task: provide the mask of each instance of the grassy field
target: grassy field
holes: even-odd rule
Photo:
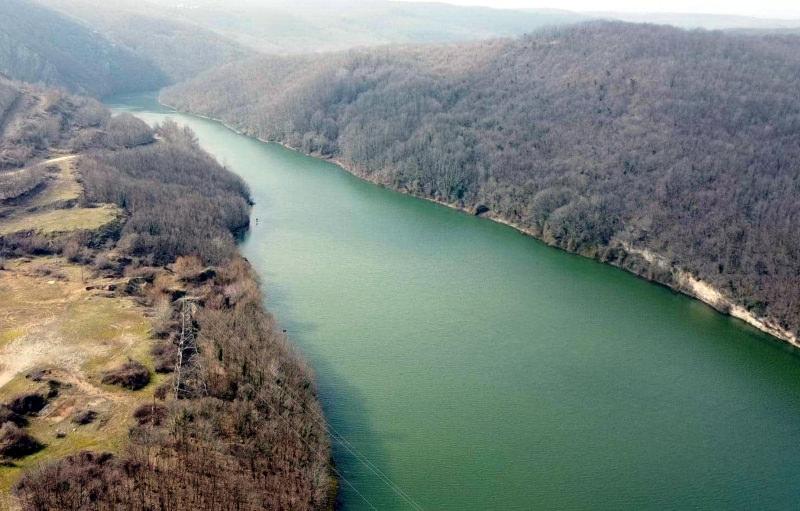
[[[86,289],[114,284],[111,280],[87,278],[84,270],[59,258],[39,258],[7,264],[7,270],[0,273],[0,403],[22,394],[47,391],[50,378],[61,383],[59,393],[37,417],[33,417],[28,432],[47,446],[42,451],[16,462],[14,467],[0,467],[0,494],[7,493],[23,469],[85,449],[115,452],[123,445],[131,423],[131,413],[137,406],[152,400],[154,390],[162,381],[157,377],[143,390],[133,392],[102,384],[100,380],[103,371],[114,368],[129,358],[141,361],[152,369],[151,348],[151,322],[143,308],[126,298],[104,296],[102,291]],[[85,409],[96,411],[99,418],[92,424],[80,427],[70,421],[74,414]],[[47,371],[44,382],[37,382],[26,376],[38,371]]]
[[[37,453],[0,466],[0,510],[13,506],[9,491],[24,469],[86,449],[115,452],[123,447],[133,422],[132,411],[142,404],[152,401],[155,390],[164,378],[156,374],[147,387],[135,392],[101,383],[103,373],[132,359],[142,362],[152,371],[152,321],[147,310],[129,298],[109,292],[109,286],[124,284],[124,279],[104,278],[88,267],[71,263],[60,256],[10,259],[0,271],[0,403],[6,403],[18,396],[33,393],[47,394],[52,388],[50,381],[57,381],[57,393],[37,415],[31,417],[25,431],[46,446]],[[43,164],[57,168],[34,193],[1,206],[0,235],[31,230],[50,236],[80,230],[97,230],[118,219],[121,213],[115,206],[75,207],[83,191],[75,171],[75,156],[55,158]],[[92,409],[97,415],[96,421],[86,425],[73,423],[75,413]]]
[[[19,215],[6,219],[0,220],[0,235],[11,234],[16,232],[35,231],[41,234],[50,234],[70,232],[78,230],[97,230],[111,223],[119,217],[120,211],[113,205],[103,205],[95,208],[76,208],[49,210]]]
[[[82,189],[76,177],[74,164],[75,166],[76,156],[66,156],[49,160],[41,165],[56,166],[59,170],[48,183],[45,190],[33,197],[27,206],[29,208],[40,208],[49,206],[59,203],[77,200],[82,192]]]
[[[87,278],[86,271],[59,258],[38,258],[11,262],[0,274],[0,389],[0,403],[19,395],[38,391],[47,393],[49,379],[61,382],[59,393],[37,417],[33,417],[28,432],[47,446],[41,452],[15,462],[13,467],[0,467],[0,493],[7,493],[22,470],[42,462],[85,449],[116,451],[123,444],[130,426],[132,409],[152,399],[153,392],[162,380],[155,378],[144,390],[133,392],[102,384],[100,375],[131,358],[143,362],[152,369],[151,348],[151,322],[143,308],[126,298],[104,296],[103,291],[86,289],[114,284],[109,279]],[[98,412],[98,419],[92,424],[80,427],[71,422],[73,415],[84,408]],[[47,371],[44,381],[37,382],[26,376],[38,371]]]
[[[45,181],[45,186],[18,203],[4,208],[4,215],[0,217],[0,236],[19,232],[34,231],[44,235],[70,232],[78,230],[97,230],[116,220],[121,214],[120,210],[114,206],[105,204],[90,208],[74,207],[74,203],[81,197],[82,189],[75,171],[76,156],[62,156],[45,162],[39,165],[58,168],[56,172]]]

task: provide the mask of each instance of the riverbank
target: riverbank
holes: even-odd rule
[[[240,255],[235,236],[248,226],[252,204],[246,185],[197,146],[193,133],[173,123],[164,123],[155,131],[133,116],[120,115],[102,125],[104,140],[123,140],[119,144],[99,145],[89,151],[65,155],[61,147],[50,148],[53,158],[12,173],[0,211],[0,288],[9,299],[0,301],[0,437],[0,509],[74,509],[99,506],[132,509],[174,509],[189,501],[198,509],[330,509],[334,504],[338,485],[326,426],[311,370],[264,307],[260,285],[250,263]],[[98,490],[88,497],[87,484]]]
[[[584,253],[571,251],[545,238],[539,233],[528,227],[517,223],[493,211],[489,211],[478,216],[514,229],[524,235],[532,237],[550,246],[617,267],[651,282],[663,285],[673,290],[703,302],[723,314],[736,318],[765,333],[796,348],[800,348],[800,338],[794,333],[777,325],[773,319],[757,316],[740,304],[736,303],[719,290],[708,283],[698,279],[686,270],[672,265],[661,256],[631,246],[621,242],[613,242],[604,253],[613,252],[613,257],[600,257],[597,251]],[[380,173],[367,173],[343,160],[319,154],[310,154],[281,141],[264,139],[250,132],[247,128],[237,127],[222,119],[186,112],[191,115],[219,123],[237,134],[256,139],[264,143],[275,143],[287,149],[316,158],[331,162],[350,174],[370,183],[472,215],[479,204],[461,204],[444,201],[408,190],[395,187],[379,179]],[[180,112],[177,108],[158,99],[160,104],[175,111]]]
[[[314,368],[321,401],[330,426],[425,509],[524,509],[570,507],[715,509],[732,503],[724,497],[731,486],[744,489],[734,497],[741,505],[783,507],[795,497],[779,484],[798,472],[789,424],[797,422],[800,368],[796,354],[755,329],[720,314],[703,303],[613,268],[554,249],[516,231],[378,186],[333,167],[330,162],[235,133],[218,123],[163,108],[150,93],[111,102],[117,112],[131,112],[153,126],[171,117],[196,131],[200,145],[249,184],[256,221],[238,248],[264,280],[265,301]],[[341,500],[353,511],[372,509],[359,493],[380,510],[408,509],[386,484],[337,440],[333,444],[337,468],[358,491],[342,481]],[[502,469],[503,478],[486,477]]]
[[[462,205],[424,196],[408,190],[389,187],[393,190],[441,205],[468,214],[472,214],[512,228],[524,235],[532,237],[552,247],[615,266],[651,282],[660,284],[705,303],[724,315],[728,315],[743,321],[765,333],[796,348],[800,348],[800,340],[797,335],[777,325],[769,318],[758,317],[740,304],[736,303],[709,283],[697,278],[687,271],[672,265],[662,257],[645,250],[636,249],[623,243],[612,244],[608,248],[618,251],[614,259],[601,259],[596,252],[584,253],[568,250],[548,240],[532,229],[514,222],[493,211],[489,211],[479,215],[475,213],[479,204]],[[354,176],[382,187],[387,185],[341,160],[316,154],[307,155],[330,161]],[[648,267],[643,268],[639,265],[625,264],[632,257],[640,257],[648,263]],[[669,279],[650,277],[654,275],[663,275],[664,269],[671,275]],[[292,150],[303,153],[298,149],[279,142],[274,142]]]

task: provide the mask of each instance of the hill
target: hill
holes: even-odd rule
[[[237,0],[222,2],[218,0],[201,0],[188,3],[179,1],[119,0],[110,5],[100,0],[38,0],[46,4],[87,20],[112,39],[125,41],[145,39],[154,33],[161,39],[162,34],[151,21],[143,22],[140,15],[145,9],[150,20],[159,19],[158,23],[194,27],[196,33],[189,41],[190,47],[212,41],[212,34],[259,52],[281,54],[341,50],[355,47],[399,43],[441,42],[521,35],[544,26],[577,22],[588,18],[575,13],[553,10],[514,11],[477,7],[456,6],[440,3],[414,3],[379,0],[296,0]],[[174,51],[183,52],[181,46],[171,46]],[[124,27],[128,23],[134,23],[139,28]],[[141,45],[129,44],[133,48]]]
[[[482,213],[512,224],[556,246],[614,264],[699,297],[789,341],[800,331],[800,236],[796,227],[800,219],[800,42],[797,36],[747,36],[610,22],[595,22],[578,26],[543,31],[529,37],[463,45],[430,46],[354,51],[331,56],[267,57],[227,66],[165,91],[162,100],[180,109],[218,118],[250,134],[336,160],[363,177],[403,191]]]
[[[203,71],[250,56],[255,53],[232,41],[195,23],[184,21],[165,12],[159,14],[160,10],[155,5],[142,9],[143,2],[108,2],[101,0],[37,0],[42,4],[97,31],[110,41],[154,65],[172,82],[178,82],[193,77]]]
[[[251,267],[237,252],[235,236],[249,225],[250,195],[244,183],[201,150],[193,133],[169,121],[154,129],[130,115],[113,116],[96,100],[0,79],[0,117],[3,121],[0,176],[0,508],[30,510],[117,509],[144,510],[184,508],[189,501],[195,509],[329,509],[335,493],[327,431],[315,393],[311,373],[261,303],[261,292]]]
[[[603,12],[586,13],[594,18],[623,21],[634,23],[649,23],[676,26],[680,28],[693,29],[700,28],[714,30],[769,30],[800,29],[800,19],[763,18],[747,16],[718,14],[660,13],[653,12],[649,13]]]
[[[58,13],[27,0],[4,0],[0,5],[0,73],[17,80],[61,86],[72,91],[98,96],[137,90],[152,90],[164,85],[167,81],[165,75],[154,65],[130,51],[115,45],[89,28]]]

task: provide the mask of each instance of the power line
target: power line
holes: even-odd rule
[[[406,492],[378,467],[373,463],[354,446],[348,441],[316,410],[309,408],[308,411],[311,411],[316,417],[312,416],[312,420],[326,431],[331,437],[342,445],[377,477],[391,490],[414,509],[418,511],[423,511],[422,507]],[[286,387],[277,387],[285,392],[295,405],[302,409],[303,407],[291,391]],[[210,321],[212,328],[219,336],[221,329],[216,324],[214,320]],[[274,373],[272,369],[269,369],[270,374],[280,381],[280,376]],[[350,482],[343,478],[360,496],[361,494]],[[332,467],[335,472],[341,476],[339,471]],[[277,383],[269,382],[273,385],[277,386]],[[305,439],[301,438],[306,444]],[[279,417],[283,418],[279,413]]]
[[[197,346],[196,332],[194,326],[194,298],[188,297],[179,298],[181,305],[181,333],[176,343],[178,350],[175,371],[174,394],[176,399],[191,397],[197,392],[204,396],[207,392],[205,382],[202,376],[201,360]]]

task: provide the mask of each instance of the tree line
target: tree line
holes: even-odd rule
[[[789,330],[800,332],[800,199],[800,37],[789,35],[742,35],[610,22],[594,22],[570,27],[545,30],[523,38],[457,45],[368,49],[323,56],[261,57],[209,72],[163,92],[162,100],[178,108],[222,119],[252,135],[289,144],[308,153],[337,158],[361,176],[401,190],[472,209],[482,205],[494,215],[516,223],[553,245],[608,261],[671,285],[672,274],[625,249],[647,250],[716,287],[739,304]]]
[[[113,117],[96,101],[27,85],[1,81],[26,103],[8,114],[11,133],[27,124],[57,120],[46,141],[19,163],[28,165],[57,151],[81,152],[75,168],[84,190],[80,200],[86,206],[112,202],[125,213],[118,225],[98,233],[78,232],[44,236],[29,232],[0,236],[0,258],[60,255],[88,270],[123,282],[109,287],[109,298],[126,297],[152,310],[154,319],[152,354],[158,371],[167,375],[154,392],[154,399],[134,410],[127,443],[115,454],[85,451],[40,464],[24,473],[13,489],[24,511],[133,509],[138,510],[330,510],[336,495],[336,482],[332,475],[330,442],[310,369],[263,306],[261,290],[251,266],[236,251],[235,235],[248,225],[250,202],[246,185],[199,147],[194,132],[168,121],[153,129],[130,114]],[[198,339],[197,380],[184,395],[174,396],[175,340],[188,327],[181,316],[183,296],[191,296],[193,311],[188,323]],[[3,455],[25,456],[36,447],[15,416],[0,409],[0,429],[3,433]],[[104,381],[137,389],[150,381],[148,368],[136,361],[101,375]],[[4,150],[27,144],[28,137],[3,137]],[[0,172],[0,187],[7,180],[18,174]]]

